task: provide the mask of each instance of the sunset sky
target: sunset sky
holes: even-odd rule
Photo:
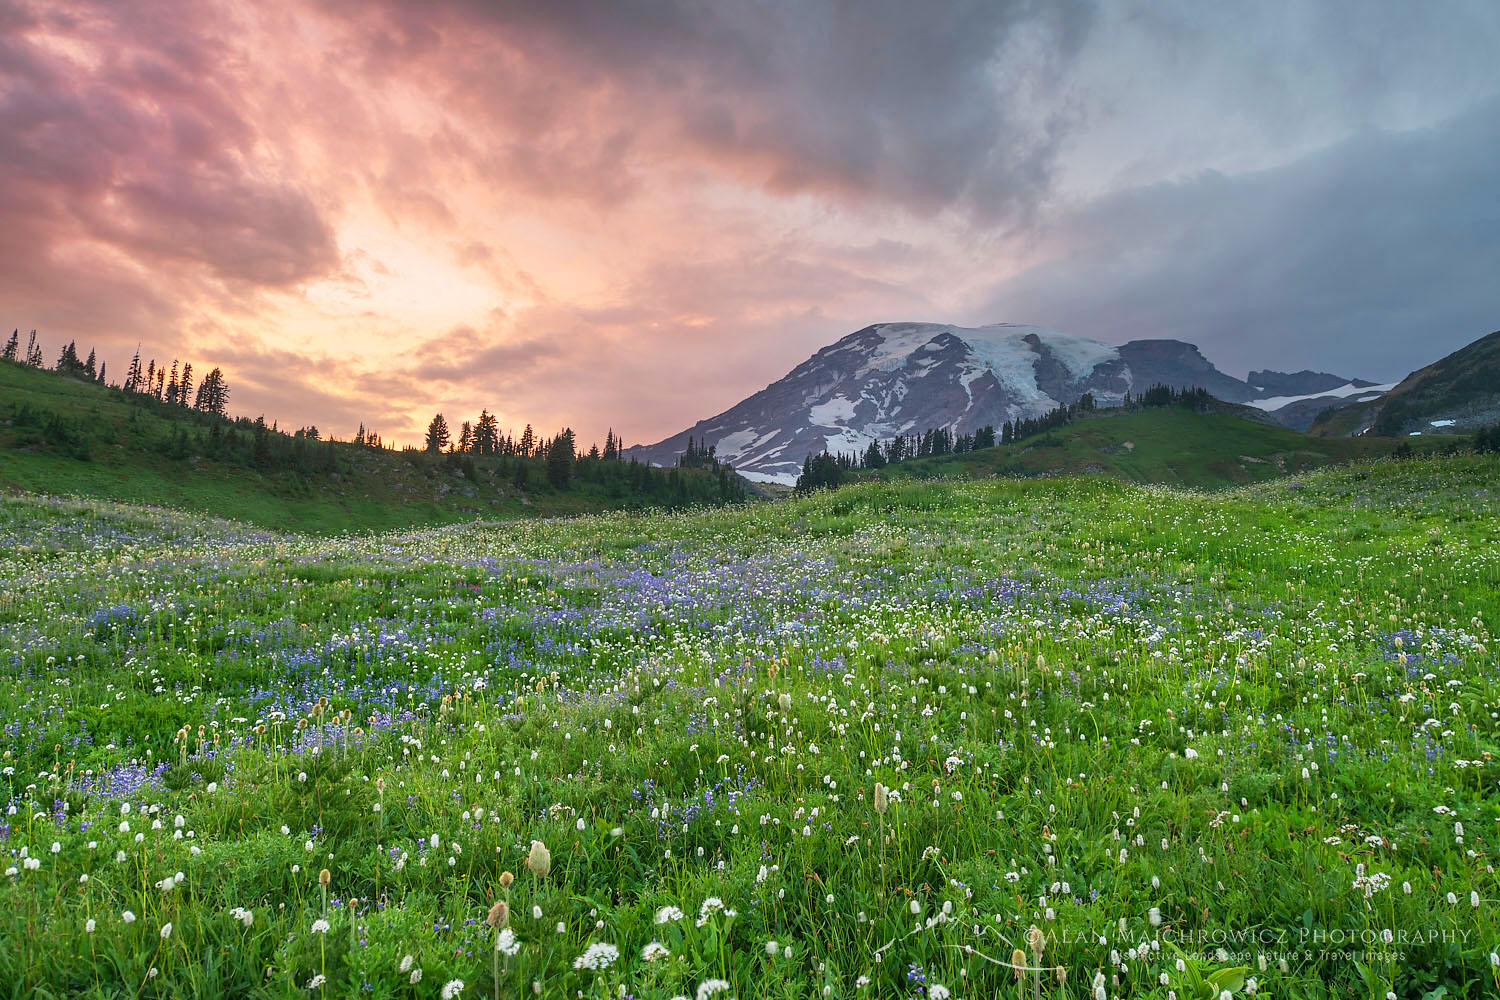
[[[67,339],[99,350],[118,379],[138,341],[145,355],[226,369],[233,411],[350,436],[361,421],[399,443],[414,441],[434,410],[456,425],[488,405],[508,428],[574,426],[588,443],[613,426],[631,443],[652,442],[739,401],[842,335],[879,320],[1033,323],[1112,342],[1155,336],[1192,340],[1224,370],[1317,368],[1386,382],[1500,326],[1500,3],[1475,2],[1103,3],[537,2],[350,0],[292,2],[0,0],[0,325],[38,330],[50,363]]]

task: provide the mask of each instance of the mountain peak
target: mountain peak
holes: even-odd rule
[[[815,353],[781,379],[729,409],[656,444],[629,449],[628,455],[657,464],[671,464],[684,450],[689,436],[717,448],[717,455],[749,479],[794,483],[806,456],[824,451],[861,454],[871,443],[942,426],[957,435],[1015,420],[1039,416],[1088,392],[1104,407],[1120,403],[1127,392],[1141,392],[1155,384],[1202,387],[1221,399],[1241,403],[1257,395],[1252,387],[1217,370],[1193,344],[1174,340],[1141,340],[1117,346],[1043,327],[1003,323],[974,327],[928,322],[903,321],[876,324],[854,331]]]

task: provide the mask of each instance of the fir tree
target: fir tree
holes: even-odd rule
[[[199,385],[194,405],[195,409],[224,418],[227,414],[228,388],[220,369],[215,366]]]
[[[475,428],[474,437],[475,450],[482,455],[491,455],[500,452],[500,439],[497,418],[487,410],[483,409]]]
[[[569,484],[575,455],[575,433],[569,428],[565,428],[551,443],[547,450],[546,458],[548,479],[553,487],[560,490],[566,489]]]
[[[125,392],[136,392],[140,391],[143,379],[139,353],[139,344],[128,369],[124,385]]]
[[[17,327],[13,332],[6,344],[2,353],[0,353],[0,359],[11,362],[17,362],[19,353],[19,332]]]
[[[65,374],[74,374],[82,368],[82,364],[77,356],[75,342],[70,341],[63,349],[55,366],[54,371]]]
[[[450,443],[450,434],[448,426],[442,414],[438,412],[430,423],[426,434],[425,443],[426,450],[431,453],[439,453],[447,449]]]

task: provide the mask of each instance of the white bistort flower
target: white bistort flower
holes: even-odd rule
[[[611,944],[602,942],[595,942],[573,961],[574,969],[586,969],[592,971],[602,971],[610,967],[619,957],[619,951],[617,947]]]
[[[730,987],[729,983],[722,979],[708,979],[703,981],[698,985],[695,995],[696,1000],[705,1000],[721,992],[727,991]]]

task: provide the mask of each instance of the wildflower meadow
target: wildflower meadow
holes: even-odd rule
[[[1500,461],[1478,457],[1355,465],[1210,495],[1084,479],[863,485],[795,500],[725,509],[467,525],[341,537],[285,535],[198,516],[84,500],[0,498],[0,799],[0,995],[19,997],[863,998],[1478,998],[1500,993],[1495,863],[1500,747]]]

